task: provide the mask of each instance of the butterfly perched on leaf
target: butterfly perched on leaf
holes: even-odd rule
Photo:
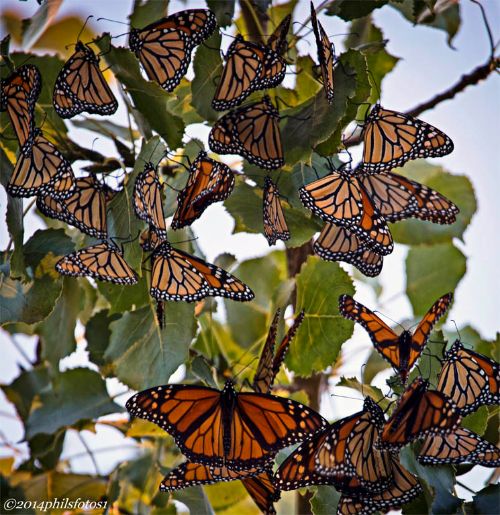
[[[284,165],[284,159],[279,124],[280,118],[278,110],[272,103],[268,96],[264,96],[261,101],[251,103],[228,112],[215,123],[209,135],[209,145],[212,151],[222,154],[237,154],[245,158],[251,163],[265,169],[277,169]]]
[[[53,97],[53,103],[57,114],[63,118],[70,118],[83,112],[105,116],[114,114],[118,107],[118,103],[104,77],[99,65],[99,59],[90,46],[78,41],[73,54],[66,62],[58,75],[54,86]]]
[[[75,191],[75,178],[70,164],[51,142],[44,137],[40,129],[36,128],[21,147],[14,170],[7,186],[7,190],[10,195],[18,197],[27,197],[35,195],[48,193],[57,199],[69,197]]]
[[[313,251],[323,259],[327,261],[343,261],[353,265],[365,275],[369,277],[377,276],[381,272],[383,265],[383,256],[374,251],[366,242],[362,242],[356,234],[345,228],[334,224],[326,223],[313,246]]]
[[[136,215],[142,220],[146,221],[153,229],[157,237],[162,240],[166,240],[167,234],[161,193],[162,189],[156,169],[152,163],[147,163],[143,171],[137,176],[134,187],[134,191],[133,202]]]
[[[444,363],[438,379],[437,390],[450,397],[464,416],[471,413],[483,405],[500,403],[499,385],[500,381],[500,367],[497,362],[483,355],[464,347],[460,340],[456,340],[452,346],[446,353]]]
[[[129,38],[129,46],[141,63],[149,79],[157,82],[165,91],[173,91],[187,72],[191,59],[192,50],[209,37],[214,31],[217,25],[215,14],[207,9],[190,9],[175,13],[148,25],[142,29],[132,28]]]
[[[165,240],[155,248],[152,257],[151,286],[150,292],[152,297],[158,300],[167,300],[192,302],[200,300],[208,296],[219,296],[239,301],[251,301],[254,297],[254,293],[247,285],[221,268],[206,262],[201,259],[174,248]]]
[[[363,139],[363,158],[361,166],[364,172],[371,173],[377,173],[401,166],[408,161],[417,158],[437,157],[444,156],[452,152],[454,147],[452,140],[443,132],[429,124],[409,115],[388,109],[383,108],[380,104],[376,104],[369,113],[364,123],[362,135]]]
[[[94,176],[90,176],[76,179],[74,193],[66,199],[59,199],[55,198],[49,193],[37,195],[36,205],[39,210],[46,216],[63,221],[68,224],[93,237],[100,239],[106,239],[107,235],[107,226],[106,207],[113,194],[112,190],[97,180]]]
[[[275,244],[279,238],[284,241],[290,240],[290,234],[281,203],[279,191],[277,185],[268,177],[265,178],[263,197],[263,216],[264,234],[270,246]]]
[[[99,244],[88,247],[71,253],[65,256],[56,263],[56,269],[60,274],[75,277],[82,277],[87,276],[98,280],[110,282],[117,284],[124,284],[129,285],[136,284],[138,279],[136,273],[127,263],[124,258],[121,250],[111,242],[104,241]]]
[[[380,255],[387,255],[393,251],[393,240],[384,218],[375,206],[368,193],[357,177],[346,164],[337,169],[330,164],[331,169],[329,174],[304,186],[299,189],[299,195],[303,204],[314,213],[326,222],[343,227],[356,234],[361,241]]]
[[[420,356],[429,338],[434,326],[447,311],[453,299],[452,293],[448,293],[437,300],[422,319],[413,333],[405,329],[399,336],[374,313],[348,295],[342,295],[339,299],[339,312],[346,318],[354,321],[362,325],[369,335],[375,348],[396,370],[400,376],[402,383],[405,384],[409,373],[415,363]]]
[[[397,449],[415,440],[426,436],[443,435],[453,432],[458,428],[462,418],[454,402],[444,394],[435,390],[428,390],[429,383],[418,376],[407,388],[400,397],[396,407],[388,420],[385,424],[382,433],[380,443],[381,448]]]
[[[200,151],[196,159],[189,168],[189,177],[185,187],[180,191],[177,197],[177,208],[174,214],[172,222],[172,229],[178,229],[190,225],[203,214],[203,213],[211,204],[227,199],[233,190],[235,182],[234,172],[226,165],[209,157],[206,152]]]
[[[216,467],[226,467],[232,470],[247,470],[254,467],[264,471],[279,450],[302,440],[306,434],[312,434],[326,426],[326,422],[319,414],[295,401],[267,394],[236,392],[231,381],[227,381],[222,391],[210,387],[173,384],[160,386],[139,392],[127,401],[126,408],[134,416],[151,421],[173,436],[182,453],[191,461]]]
[[[0,92],[1,94],[0,111],[7,111],[11,124],[20,146],[22,146],[26,144],[31,135],[35,133],[35,106],[41,91],[42,79],[39,69],[35,65],[26,64],[18,68],[5,79],[0,80]]]
[[[387,222],[394,222],[409,218],[415,218],[441,224],[451,224],[455,222],[459,209],[455,204],[438,192],[422,184],[391,172],[382,172],[375,174],[363,173],[363,167],[356,169],[358,179],[372,200],[377,209]]]
[[[334,98],[334,82],[333,69],[336,62],[335,53],[333,45],[330,41],[326,32],[321,24],[317,19],[316,11],[312,2],[311,3],[311,21],[316,42],[317,50],[317,54],[322,76],[322,80],[324,89],[328,103],[332,105]]]

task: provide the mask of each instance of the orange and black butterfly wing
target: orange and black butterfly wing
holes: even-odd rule
[[[303,321],[304,320],[305,312],[302,310],[295,318],[291,326],[288,330],[277,349],[273,360],[272,365],[273,374],[271,384],[272,385],[284,360],[289,347],[295,335]]]
[[[205,151],[200,151],[196,159],[193,163],[189,170],[190,174],[185,187],[177,196],[177,208],[172,221],[172,228],[178,229],[189,225],[199,218],[207,208],[213,203],[222,201],[228,198],[234,188],[235,181],[234,174],[229,167],[222,163],[209,158]]]
[[[459,210],[455,204],[436,191],[422,184],[391,172],[382,172],[375,174],[369,174],[361,173],[357,176],[381,214],[388,222],[394,222],[412,217],[423,220],[428,220],[434,223],[445,224],[454,223]]]
[[[118,107],[118,103],[99,67],[99,59],[90,47],[78,41],[76,45],[74,54],[67,61],[60,72],[55,83],[53,95],[53,101],[56,112],[63,118],[70,118],[82,112],[86,112],[103,116],[115,113]]]
[[[317,47],[317,53],[322,75],[324,89],[329,104],[333,104],[334,94],[334,86],[333,69],[335,62],[335,56],[334,49],[322,25],[317,19],[316,12],[311,1],[311,19]]]
[[[275,515],[276,511],[274,507],[274,502],[277,502],[280,498],[280,492],[274,484],[272,472],[270,471],[266,471],[248,478],[242,479],[242,483],[245,488],[253,500],[262,512],[266,515]]]
[[[498,363],[481,354],[465,348],[460,340],[456,340],[446,354],[444,363],[438,379],[437,390],[449,396],[456,404],[462,415],[466,415],[476,410],[482,405],[499,404],[500,400],[499,386],[500,382],[500,367]]]
[[[88,247],[74,252],[65,256],[56,263],[56,269],[60,274],[65,275],[78,277],[87,276],[104,281],[112,282],[116,284],[136,284],[138,279],[134,270],[128,265],[120,251],[104,241],[103,243]]]
[[[346,318],[354,321],[360,324],[368,333],[376,350],[395,368],[399,370],[401,365],[400,356],[400,340],[397,334],[374,313],[348,295],[342,295],[339,299],[339,312]]]
[[[405,114],[383,108],[376,104],[366,119],[363,131],[364,144],[362,169],[369,173],[376,173],[389,170],[402,165],[410,159],[445,156],[453,151],[453,143],[449,137],[441,131],[429,124]]]
[[[390,418],[385,425],[381,437],[381,446],[385,448],[392,448],[397,449],[418,438],[434,434],[445,434],[455,430],[462,419],[454,402],[442,393],[434,390],[427,390],[428,382],[418,377],[404,392]]]
[[[377,276],[381,272],[383,264],[383,256],[377,253],[366,244],[361,241],[356,234],[345,228],[334,224],[326,223],[321,232],[313,247],[314,253],[318,255],[323,259],[329,261],[343,261],[353,265],[365,275],[371,277]]]
[[[448,293],[437,300],[422,319],[415,330],[411,338],[410,353],[408,363],[408,369],[410,369],[419,357],[429,338],[433,328],[438,321],[447,311],[452,301],[453,297],[452,293]]]
[[[290,238],[290,233],[285,218],[280,199],[279,192],[276,186],[269,177],[266,177],[265,181],[263,197],[263,215],[264,233],[269,245],[274,245],[278,239],[285,241]]]
[[[500,466],[500,449],[478,435],[467,429],[460,427],[453,431],[444,435],[434,435],[425,439],[422,447],[418,456],[418,461],[423,464],[430,465],[469,463],[476,464],[488,467],[496,467]]]
[[[14,132],[21,147],[25,144],[35,129],[35,105],[41,91],[41,74],[36,66],[27,64],[20,67],[11,74],[8,78],[0,81],[0,91],[2,99],[0,107],[0,111],[7,110]]]
[[[287,43],[286,38],[288,34],[290,28],[291,20],[291,15],[287,15],[279,24],[273,32],[269,37],[267,41],[267,46],[279,55],[282,55],[286,50]]]
[[[191,54],[194,47],[200,44],[212,34],[216,26],[216,18],[213,12],[207,9],[189,9],[171,15],[155,22],[142,29],[132,29],[129,40],[130,49],[134,52],[140,61],[149,79],[158,82],[166,91],[172,91],[180,82],[186,73],[191,60]]]
[[[269,393],[274,378],[273,375],[273,369],[274,351],[277,334],[279,319],[281,312],[279,308],[275,314],[273,320],[269,329],[267,337],[261,352],[261,354],[252,385],[253,390],[260,393]]]

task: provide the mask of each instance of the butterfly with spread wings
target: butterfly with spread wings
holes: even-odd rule
[[[333,69],[336,61],[334,48],[321,24],[317,19],[316,11],[312,2],[311,3],[311,19],[317,47],[317,52],[320,69],[321,69],[322,79],[324,89],[328,103],[332,105],[334,98],[334,82]]]
[[[152,257],[151,287],[150,292],[152,297],[160,301],[164,300],[193,302],[209,296],[219,296],[243,302],[252,300],[255,296],[251,289],[244,283],[221,268],[206,262],[201,259],[174,248],[166,241],[164,241],[155,248]]]
[[[0,80],[0,86],[1,98],[0,111],[7,111],[11,124],[20,146],[25,145],[30,137],[35,132],[35,105],[40,94],[41,90],[42,79],[39,69],[33,65],[26,64],[18,68],[10,75],[6,79]]]
[[[265,178],[263,197],[263,216],[264,234],[270,246],[274,245],[277,241],[279,239],[286,241],[290,239],[290,233],[285,218],[282,205],[281,204],[279,192],[277,185],[268,177]]]
[[[200,151],[196,159],[189,168],[189,177],[185,187],[180,191],[177,197],[177,208],[174,214],[172,222],[172,229],[178,229],[190,225],[201,216],[206,209],[212,204],[227,199],[234,188],[235,180],[233,171],[226,165],[209,157],[206,152]]]
[[[408,115],[384,108],[377,103],[366,118],[363,128],[363,158],[361,166],[365,173],[377,173],[390,170],[403,164],[412,159],[444,156],[452,152],[454,147],[451,139],[440,130],[427,123]]]
[[[10,195],[18,197],[27,197],[39,194],[49,193],[56,199],[67,198],[75,191],[75,178],[70,164],[51,142],[44,137],[40,129],[36,128],[30,135],[20,150],[14,170],[7,186],[7,190]]]
[[[353,265],[366,276],[371,277],[375,277],[381,272],[383,265],[383,256],[374,251],[369,245],[361,241],[356,234],[343,227],[334,224],[326,223],[313,246],[313,251],[323,259],[327,261],[342,261]]]
[[[362,491],[354,490],[348,494],[343,494],[340,498],[337,509],[337,515],[370,515],[380,511],[385,512],[391,510],[395,510],[408,503],[422,493],[423,490],[417,478],[412,474],[403,468],[398,458],[391,456],[392,484],[385,490],[379,493],[374,494],[364,493]]]
[[[404,330],[399,336],[373,312],[348,295],[342,295],[339,299],[339,311],[344,317],[362,325],[369,335],[375,348],[396,370],[400,376],[402,383],[405,384],[410,371],[422,352],[430,336],[433,327],[446,312],[451,304],[453,297],[452,293],[448,293],[437,300],[428,311],[412,334],[410,331]]]
[[[492,444],[466,428],[458,428],[452,432],[441,435],[434,435],[425,439],[418,456],[418,461],[423,464],[428,465],[456,464],[465,463],[477,464],[488,467],[500,467],[500,448]]]
[[[284,159],[279,124],[280,118],[278,110],[272,103],[268,96],[264,96],[262,100],[243,106],[231,111],[219,119],[213,127],[209,135],[209,145],[212,151],[222,154],[238,154],[245,158],[251,163],[265,169],[277,169],[284,165]]]
[[[53,103],[57,114],[63,118],[70,118],[83,112],[104,116],[114,114],[118,107],[118,103],[99,67],[100,58],[96,55],[90,46],[79,41],[75,45],[75,53],[68,59],[59,73],[56,80],[53,93]]]
[[[454,402],[444,394],[435,390],[428,390],[429,383],[418,376],[404,392],[399,399],[397,406],[384,426],[379,444],[380,448],[397,449],[416,439],[431,435],[442,435],[453,432],[457,429],[462,418]]]
[[[330,164],[331,170],[329,174],[304,186],[299,189],[299,195],[303,204],[314,213],[326,222],[341,226],[356,234],[360,240],[380,255],[386,255],[392,252],[393,248],[392,237],[384,218],[380,213],[365,189],[356,176],[346,165],[336,169]]]
[[[452,346],[446,353],[444,363],[438,379],[437,390],[449,396],[456,404],[462,415],[466,415],[476,410],[482,405],[491,404],[500,404],[499,386],[500,382],[500,367],[497,362],[485,356],[464,347],[460,340],[456,340]]]
[[[83,232],[93,237],[100,239],[106,239],[107,235],[107,228],[106,205],[111,200],[113,193],[111,189],[97,180],[94,176],[90,176],[76,179],[75,190],[71,196],[65,199],[58,199],[53,197],[50,193],[37,195],[36,203],[38,208],[45,216],[62,221],[77,228]]]
[[[109,241],[104,241],[99,244],[88,247],[71,253],[65,256],[56,263],[56,269],[60,274],[75,277],[82,277],[87,276],[98,280],[110,282],[117,284],[124,284],[129,285],[136,284],[138,280],[136,272],[128,265],[123,256],[123,252],[118,247]]]
[[[129,40],[129,46],[141,63],[149,79],[155,81],[167,91],[173,91],[178,85],[186,73],[190,64],[192,51],[213,33],[217,24],[215,14],[209,9],[190,9],[175,13],[148,25],[141,29],[133,28],[130,33]]]
[[[375,174],[364,173],[362,169],[356,169],[358,180],[362,184],[378,210],[388,223],[410,218],[415,218],[441,224],[453,224],[459,211],[456,205],[438,192],[422,184],[391,172],[382,172]]]
[[[217,467],[226,467],[233,470],[247,470],[255,467],[264,470],[279,450],[300,441],[308,434],[313,434],[326,426],[326,422],[319,414],[295,401],[267,394],[236,392],[231,381],[227,381],[223,391],[208,387],[173,384],[155,387],[138,393],[127,401],[126,406],[131,415],[151,421],[172,435],[181,451],[190,461]]]
[[[161,193],[162,189],[156,169],[152,163],[147,163],[143,171],[137,176],[134,187],[134,194],[133,199],[134,209],[138,218],[147,222],[154,230],[156,236],[161,240],[166,240],[167,234]]]

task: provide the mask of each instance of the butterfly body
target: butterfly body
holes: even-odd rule
[[[279,239],[286,241],[290,239],[290,233],[285,219],[282,205],[280,199],[279,191],[276,185],[269,177],[266,177],[264,185],[263,202],[263,216],[264,234],[270,246],[274,245],[277,241]]]

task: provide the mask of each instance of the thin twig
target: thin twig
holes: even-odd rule
[[[79,432],[78,431],[78,436],[80,440],[91,460],[95,469],[97,475],[99,476],[101,475],[99,469],[96,459],[92,451],[83,437],[83,435]]]

